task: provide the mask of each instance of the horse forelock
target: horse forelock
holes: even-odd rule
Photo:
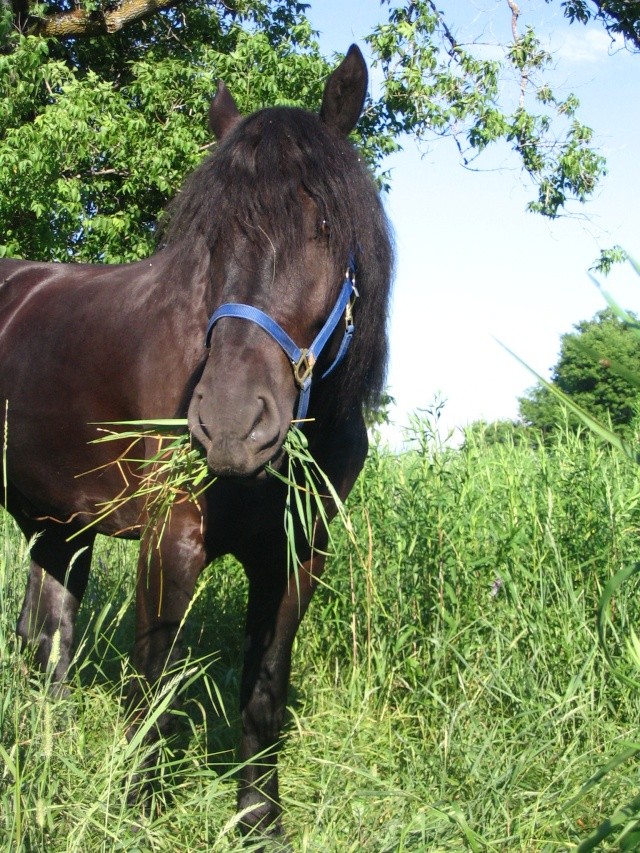
[[[276,107],[257,112],[242,120],[192,175],[168,209],[162,239],[167,245],[179,243],[186,256],[204,242],[210,250],[232,248],[240,230],[250,241],[267,242],[277,249],[279,263],[286,265],[298,263],[307,237],[301,224],[305,215],[304,198],[311,199],[319,222],[324,221],[329,232],[329,246],[335,269],[335,289],[339,290],[342,273],[351,254],[356,258],[359,296],[357,311],[357,330],[350,353],[340,371],[345,380],[337,384],[338,394],[345,394],[344,407],[349,407],[354,401],[375,406],[384,385],[387,358],[386,317],[393,260],[388,225],[375,184],[352,145],[330,132],[316,115],[296,108]]]

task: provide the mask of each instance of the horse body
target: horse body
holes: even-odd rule
[[[242,562],[249,581],[244,664],[241,689],[242,739],[239,805],[244,830],[278,831],[280,811],[275,757],[285,705],[293,638],[323,569],[327,530],[317,520],[313,548],[299,533],[300,565],[297,584],[289,583],[283,518],[285,486],[265,474],[266,463],[279,464],[299,392],[288,356],[260,327],[244,319],[224,317],[211,329],[209,350],[203,345],[209,317],[221,303],[248,304],[269,315],[299,346],[308,347],[331,312],[351,255],[357,265],[359,291],[354,342],[343,363],[313,389],[306,432],[313,455],[344,500],[361,469],[368,448],[361,406],[380,392],[386,354],[385,319],[392,259],[386,223],[374,186],[345,138],[360,114],[366,88],[366,69],[355,47],[328,80],[320,117],[296,109],[272,108],[242,119],[223,84],[212,104],[209,121],[220,142],[210,159],[192,176],[173,206],[163,248],[147,260],[125,265],[48,264],[0,260],[0,399],[6,400],[6,506],[31,541],[32,565],[17,632],[43,668],[48,666],[54,635],[59,632],[60,652],[52,673],[62,683],[70,663],[75,619],[87,582],[95,534],[141,536],[134,664],[141,677],[155,684],[178,654],[177,635],[200,572],[214,557],[231,552]],[[161,536],[148,521],[147,508],[134,499],[92,525],[97,506],[136,488],[136,472],[114,463],[114,445],[90,443],[99,435],[97,423],[187,415],[192,436],[201,444],[216,480],[198,502],[175,503]],[[318,361],[320,371],[336,357],[342,333],[335,331]],[[131,705],[142,708],[141,692],[133,688]],[[158,447],[149,440],[144,451],[149,459]],[[336,508],[327,500],[329,517]]]
[[[10,437],[7,458],[8,480],[41,515],[48,514],[63,522],[73,517],[86,524],[94,517],[96,504],[110,499],[123,488],[122,478],[115,467],[89,473],[113,458],[113,448],[89,443],[99,437],[98,423],[176,415],[190,377],[202,360],[202,346],[196,335],[206,320],[205,271],[200,274],[201,298],[196,299],[198,276],[188,271],[193,288],[190,300],[179,290],[169,294],[164,284],[167,268],[171,267],[171,252],[167,249],[140,263],[118,266],[47,264],[0,260],[0,399],[7,401],[7,430]],[[108,517],[95,531],[113,534],[136,523],[137,506],[126,508],[127,517]]]

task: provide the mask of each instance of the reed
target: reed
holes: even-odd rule
[[[639,485],[635,466],[588,434],[560,428],[551,446],[490,442],[490,437],[471,432],[461,449],[437,441],[429,418],[416,414],[409,425],[410,450],[398,456],[375,445],[347,505],[351,529],[336,524],[329,568],[297,636],[281,775],[283,804],[293,849],[304,851],[531,851],[574,850],[612,828],[599,849],[620,850],[633,843],[636,822],[629,819],[637,796],[638,692],[612,673],[611,666],[632,681],[638,674],[628,643],[640,617],[637,574],[615,587],[608,586],[621,567],[640,562]],[[0,557],[0,849],[8,851],[202,850],[244,850],[235,831],[234,747],[239,719],[237,696],[242,659],[245,582],[241,568],[229,557],[210,566],[201,577],[185,631],[187,683],[180,687],[182,738],[164,743],[156,770],[161,779],[152,811],[143,818],[125,803],[130,766],[120,701],[128,686],[136,549],[123,542],[101,539],[79,623],[79,648],[73,665],[70,697],[48,707],[43,676],[27,676],[13,633],[29,556],[7,517]],[[610,590],[604,624],[608,662],[598,639],[603,591]]]

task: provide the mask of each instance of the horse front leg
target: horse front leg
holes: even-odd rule
[[[238,803],[241,830],[245,834],[256,831],[265,836],[278,836],[282,834],[280,819],[281,810],[278,787],[277,756],[287,699],[292,647],[297,630],[311,599],[324,564],[324,556],[316,553],[297,568],[298,577],[287,577],[286,559],[269,559],[262,544],[263,557],[245,564],[249,582],[249,589],[245,638],[245,650],[240,699],[242,737],[239,755],[241,762]]]
[[[160,532],[156,529],[148,529],[143,537],[138,564],[136,595],[136,631],[133,658],[135,673],[128,695],[128,705],[132,720],[127,733],[130,740],[145,724],[145,718],[149,710],[150,691],[157,696],[159,689],[175,672],[175,665],[181,658],[180,633],[194,590],[197,579],[207,560],[203,543],[201,514],[198,507],[190,503],[175,506],[165,528]],[[171,709],[176,703],[174,699],[168,709],[159,714],[143,737],[146,744],[153,743],[172,729]],[[135,780],[129,796],[130,801],[141,800],[149,776],[148,770],[154,763],[154,753],[149,753]]]
[[[244,665],[241,687],[242,738],[240,756],[242,761],[238,802],[241,829],[245,834],[257,829],[264,834],[275,836],[282,835],[277,769],[277,755],[286,705],[293,641],[323,571],[328,540],[327,528],[317,518],[314,535],[314,547],[302,546],[297,574],[287,572],[287,546],[282,527],[273,531],[270,543],[263,538],[253,540],[251,553],[241,555],[249,583]],[[357,414],[335,428],[326,447],[319,441],[315,454],[318,464],[330,479],[340,499],[346,499],[364,463],[368,445],[366,429],[361,414]],[[328,495],[325,500],[326,520],[330,521],[338,509]],[[299,543],[304,538],[299,529]]]

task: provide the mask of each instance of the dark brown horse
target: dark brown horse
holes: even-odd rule
[[[170,207],[161,250],[146,260],[118,267],[0,260],[0,399],[6,412],[6,506],[32,545],[28,587],[16,630],[41,667],[51,666],[56,683],[64,680],[71,658],[75,618],[87,583],[95,534],[141,537],[134,660],[139,675],[156,684],[177,656],[177,635],[201,570],[217,556],[231,552],[243,563],[249,582],[244,666],[241,685],[242,769],[239,798],[243,830],[280,831],[276,755],[286,699],[292,643],[323,569],[327,531],[317,520],[313,549],[300,533],[301,564],[297,583],[289,583],[283,518],[285,487],[264,470],[282,461],[282,447],[302,394],[312,380],[305,430],[311,452],[344,500],[360,471],[368,448],[362,408],[375,402],[383,384],[387,350],[385,325],[392,260],[387,224],[373,181],[346,138],[361,115],[368,77],[361,53],[354,45],[326,83],[320,115],[292,108],[270,108],[242,118],[223,83],[210,108],[210,123],[219,143]],[[97,506],[118,496],[125,488],[121,467],[111,465],[113,444],[95,444],[96,423],[186,416],[192,436],[202,447],[215,480],[198,502],[175,503],[162,537],[146,523],[145,507],[135,498],[93,526]],[[213,311],[229,303],[257,308],[256,317],[268,317],[299,347],[308,348],[323,328],[328,340],[318,353],[302,353],[300,364],[254,317],[221,314],[207,327]],[[353,340],[345,355],[345,328],[350,325],[354,269],[359,295],[353,306]],[[55,632],[60,638],[60,655],[49,664]],[[338,302],[347,285],[348,305]]]

